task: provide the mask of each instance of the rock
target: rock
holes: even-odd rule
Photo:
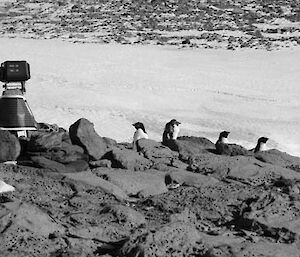
[[[79,172],[84,171],[89,169],[89,165],[88,162],[87,162],[83,160],[76,160],[71,162],[70,162],[67,164],[65,164],[66,169],[69,170],[71,171],[69,172]]]
[[[114,184],[110,182],[103,179],[90,171],[83,171],[85,172],[72,173],[68,173],[64,174],[70,179],[71,179],[85,183],[92,186],[98,187],[102,189],[106,192],[113,195],[119,200],[123,201],[125,200],[129,200],[128,196],[121,188]]]
[[[287,244],[267,242],[259,242],[255,243],[248,242],[241,244],[237,245],[233,245],[233,248],[234,252],[238,252],[240,254],[237,256],[256,256],[254,257],[263,256],[284,257],[298,257],[299,255],[299,248],[294,244]]]
[[[77,154],[77,153],[84,154],[84,149],[81,147],[77,145],[74,145],[65,141],[63,141],[62,144],[61,149],[67,153],[65,154],[69,154],[70,155],[74,153]]]
[[[142,153],[143,153],[144,157],[151,160],[158,158],[164,158],[171,159],[176,158],[178,157],[178,153],[175,152],[170,150],[169,148],[153,140],[147,139],[141,139],[137,141],[137,150]]]
[[[173,256],[203,256],[207,250],[205,246],[202,242],[203,234],[196,229],[195,225],[188,223],[178,221],[167,224],[155,231],[149,232],[145,235],[133,239],[124,245],[121,250],[122,254],[124,254],[120,256],[129,256],[128,253],[133,252],[137,252],[139,249],[141,255],[133,255],[136,256],[172,256],[168,253],[177,253]]]
[[[178,213],[170,215],[170,221],[171,223],[176,222],[183,222],[187,223],[196,224],[197,222],[197,217],[192,211],[187,208],[186,208],[180,213]]]
[[[105,178],[106,180],[120,188],[129,195],[135,196],[137,195],[142,197],[146,197],[152,195],[156,195],[164,193],[168,191],[166,185],[164,181],[164,173],[153,170],[149,170],[141,172],[136,172],[127,170],[123,170],[109,169],[98,168],[93,170],[93,171],[97,176]]]
[[[181,136],[183,137],[178,137],[176,141],[174,140],[170,140],[164,144],[174,151],[178,151],[179,153],[179,158],[184,161],[186,161],[190,158],[197,155],[210,152],[214,152],[215,146],[209,139],[202,137],[195,137]]]
[[[21,146],[19,141],[16,136],[15,136],[9,132],[4,130],[0,130],[0,162],[13,161],[17,160],[18,156],[19,157],[21,150]]]
[[[68,163],[82,160],[87,162],[89,158],[87,154],[84,154],[84,150],[80,147],[76,145],[72,145],[65,142],[63,142],[61,147],[55,148],[52,149],[45,154],[40,154],[42,155],[49,159],[65,164],[69,164]]]
[[[88,169],[89,167],[87,162],[83,160],[79,160],[71,162],[65,165],[61,163],[48,159],[42,156],[31,156],[31,162],[32,160],[34,166],[50,170],[54,172],[65,173],[74,172],[78,172],[83,171]]]
[[[246,156],[253,155],[248,150],[241,146],[236,144],[228,144],[219,142],[219,143],[216,144],[216,153],[221,155],[236,156],[241,155]]]
[[[228,177],[245,181],[254,185],[259,185],[267,182],[275,178],[282,177],[288,179],[300,179],[300,173],[295,172],[295,171],[266,163],[264,163],[252,157],[240,156],[233,157],[218,155],[206,154],[201,155],[191,161],[190,168],[198,173],[206,174],[210,174],[215,177],[219,179],[223,178]]]
[[[107,140],[105,140],[96,133],[93,123],[92,123],[86,119],[82,118],[81,118],[71,125],[69,129],[69,135],[73,144],[78,145],[84,148],[85,152],[93,159],[91,160],[99,160],[105,153],[109,151],[109,148],[107,144]]]
[[[152,163],[151,161],[145,158],[140,154],[135,151],[127,149],[122,149],[114,148],[110,153],[110,157],[109,157],[112,162],[112,167],[133,170],[137,171],[140,170],[144,170],[150,167],[151,167]]]
[[[27,151],[33,152],[37,152],[46,151],[53,148],[61,147],[62,145],[62,141],[63,133],[61,132],[39,132],[37,131],[31,135],[30,139],[27,145]]]
[[[174,172],[168,173],[168,176],[170,176],[170,179],[173,181],[182,185],[199,187],[204,186],[211,186],[219,182],[218,180],[212,177],[200,174],[187,171],[176,171]]]
[[[105,160],[91,161],[89,162],[90,166],[94,168],[101,167],[111,168],[112,164],[113,163],[109,160],[103,159]]]
[[[270,149],[272,150],[262,151],[255,153],[255,158],[263,162],[268,163],[275,165],[277,165],[283,167],[289,167],[293,166],[295,167],[300,166],[300,158],[295,156],[293,156],[275,149]]]
[[[117,146],[117,141],[113,139],[106,137],[102,137],[103,140],[107,146]]]
[[[110,213],[114,215],[118,222],[127,223],[132,227],[138,227],[146,224],[146,220],[143,214],[127,206],[125,206],[120,204],[117,204],[113,205],[109,205],[104,208],[101,212],[101,214],[106,213]]]
[[[214,143],[212,142],[208,139],[203,137],[187,136],[182,136],[177,138],[178,141],[187,141],[194,145],[196,145],[199,147],[197,148],[208,149],[214,149],[215,147]]]
[[[68,170],[65,165],[60,163],[46,158],[42,156],[31,156],[31,158],[30,158],[34,165],[35,166],[41,168],[47,169],[55,172],[64,173],[68,172]]]
[[[25,203],[8,203],[4,205],[10,211],[9,219],[13,226],[17,226],[30,231],[38,236],[48,237],[50,233],[57,232],[64,232],[64,227],[58,224],[47,214],[40,209],[33,205]]]
[[[262,224],[266,225],[269,230],[274,230],[273,234],[280,236],[282,241],[295,241],[295,234],[299,234],[300,230],[300,219],[298,214],[300,210],[299,206],[296,204],[291,208],[287,207],[290,206],[290,195],[287,195],[291,192],[285,192],[279,188],[279,190],[267,191],[261,193],[257,199],[252,201],[250,205],[251,212],[247,213],[247,218],[252,219]],[[288,194],[284,196],[282,193]]]

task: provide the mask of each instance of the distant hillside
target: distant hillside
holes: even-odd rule
[[[195,47],[236,49],[237,48],[265,48],[270,50],[282,47],[287,47],[300,44],[300,0],[294,0],[186,0],[80,0],[76,1],[72,0],[67,1],[59,0],[35,0],[7,1],[0,1],[0,36],[19,36],[33,38],[60,38],[76,42],[88,42],[103,43],[116,42],[124,44],[151,44]]]

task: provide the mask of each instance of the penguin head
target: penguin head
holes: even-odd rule
[[[145,129],[144,124],[140,122],[137,122],[132,124],[135,128],[136,130],[141,129],[145,132],[143,133],[146,133]]]
[[[177,125],[182,124],[180,122],[175,119],[172,119],[169,123],[171,124],[169,125],[175,126],[173,125],[179,126]]]
[[[264,137],[260,137],[258,140],[258,144],[262,143],[266,143],[269,139],[270,138]]]
[[[267,140],[268,142],[268,138],[264,137],[260,137],[257,142],[257,144],[254,150],[255,153],[260,151],[264,151],[267,150],[266,145]]]
[[[231,132],[226,131],[222,131],[219,136],[219,139],[223,138],[227,138],[230,133]]]

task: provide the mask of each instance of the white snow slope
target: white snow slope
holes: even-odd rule
[[[27,82],[27,99],[38,122],[56,123],[66,129],[79,118],[84,117],[93,122],[99,135],[113,138],[119,141],[131,141],[134,130],[132,123],[138,121],[143,122],[150,137],[155,140],[160,140],[166,122],[174,118],[182,122],[180,135],[204,136],[215,142],[220,131],[225,130],[232,131],[228,140],[251,148],[255,146],[258,137],[265,136],[270,138],[268,144],[269,148],[277,148],[291,154],[300,156],[300,48],[285,49],[271,52],[263,50],[238,50],[234,51],[222,50],[178,49],[170,47],[85,44],[77,44],[55,40],[43,40],[0,38],[1,61],[12,60],[26,60],[30,63],[32,79]]]

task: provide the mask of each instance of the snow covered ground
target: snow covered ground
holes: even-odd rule
[[[27,82],[27,99],[38,122],[56,123],[66,129],[79,118],[84,117],[93,122],[99,135],[113,138],[119,141],[131,141],[134,130],[132,123],[138,121],[144,122],[150,138],[161,141],[164,124],[174,117],[181,122],[181,135],[205,136],[215,142],[220,131],[225,130],[231,131],[229,140],[250,148],[254,147],[258,137],[265,136],[271,138],[267,145],[300,157],[300,48],[283,49],[279,51],[251,50],[238,50],[234,51],[222,50],[177,49],[172,47],[115,45],[77,44],[55,40],[39,40],[0,38],[1,62],[7,60],[26,60],[30,63],[32,79]]]

